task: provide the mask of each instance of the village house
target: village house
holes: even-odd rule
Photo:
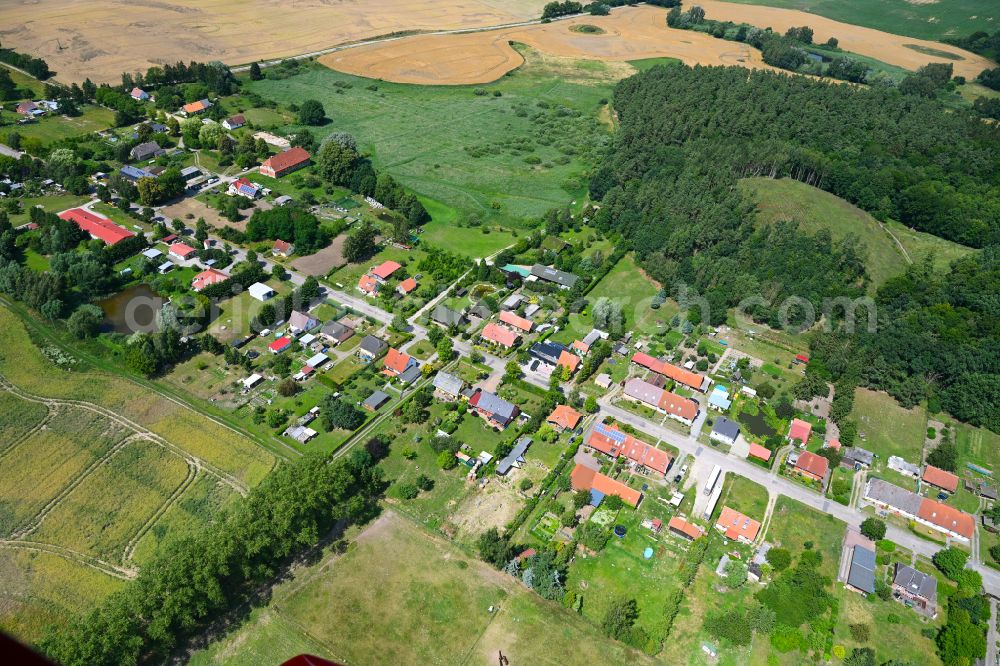
[[[594,426],[586,445],[614,459],[623,456],[637,465],[665,476],[673,461],[673,456],[668,452],[654,447],[614,427],[602,423],[598,423]]]
[[[581,361],[580,357],[569,351],[563,350],[558,358],[556,366],[559,368],[566,368],[571,375],[575,373]]]
[[[857,470],[864,468],[868,468],[873,464],[874,458],[874,453],[865,449],[854,446],[846,449],[840,464],[844,467]]]
[[[251,200],[255,200],[261,195],[261,187],[244,177],[241,177],[234,181],[230,184],[227,192],[230,196],[239,195]]]
[[[567,405],[557,405],[551,414],[547,417],[546,422],[556,430],[560,432],[567,430],[572,430],[576,428],[582,418],[581,414],[571,407]]]
[[[926,483],[949,493],[956,493],[959,482],[959,477],[952,473],[929,464],[925,467],[922,479]]]
[[[409,277],[400,282],[396,287],[396,291],[403,296],[407,295],[415,290],[418,285],[417,281],[412,277]]]
[[[196,249],[182,242],[175,242],[170,245],[168,249],[168,254],[181,260],[193,259],[197,252]]]
[[[534,264],[531,269],[531,276],[538,280],[549,282],[556,284],[562,289],[570,289],[574,286],[578,279],[576,275],[539,264]]]
[[[546,340],[541,342],[534,343],[529,349],[530,356],[542,363],[554,367],[558,364],[563,352],[568,352],[569,348],[562,344]]]
[[[812,424],[803,420],[795,418],[791,422],[787,438],[790,443],[800,445],[804,447],[808,440],[811,434]]]
[[[715,421],[711,432],[709,436],[710,440],[719,442],[730,446],[734,445],[740,434],[740,427],[738,423],[725,417],[718,417]]]
[[[892,586],[893,595],[896,600],[930,618],[936,618],[937,588],[937,580],[935,576],[921,572],[905,564],[897,563],[895,567]]]
[[[440,304],[435,307],[430,316],[431,321],[442,328],[448,329],[454,326],[460,326],[465,323],[465,319],[462,313],[449,308],[442,304]]]
[[[939,531],[964,543],[970,542],[973,537],[976,523],[973,516],[935,500],[926,498],[877,478],[870,478],[865,488],[863,499],[882,511],[903,517],[920,525]]]
[[[372,269],[369,273],[371,276],[381,284],[386,282],[390,277],[403,267],[398,263],[390,260],[391,261],[386,261]]]
[[[130,97],[135,100],[142,102],[150,100],[150,95],[139,87],[133,87],[130,93]]]
[[[443,371],[439,371],[434,378],[433,383],[435,395],[440,398],[445,400],[454,401],[459,399],[465,386],[465,382],[459,377]]]
[[[697,401],[664,390],[639,378],[632,378],[625,383],[623,397],[634,402],[641,403],[686,425],[690,426],[700,411]]]
[[[484,328],[481,333],[481,338],[489,342],[503,347],[506,349],[510,349],[520,344],[521,339],[519,335],[513,331],[501,327],[494,322],[490,322]]]
[[[242,127],[246,125],[245,115],[239,114],[230,117],[222,121],[222,126],[227,130],[231,131]]]
[[[98,239],[110,246],[112,246],[137,234],[114,223],[109,219],[82,208],[73,208],[58,214],[59,219],[73,222],[83,231],[93,238]]]
[[[16,113],[31,118],[44,115],[45,111],[34,102],[29,100],[17,104],[15,108]]]
[[[201,113],[212,107],[214,105],[207,99],[203,99],[190,103],[184,105],[181,110],[184,115],[192,115]]]
[[[333,321],[324,324],[320,331],[320,335],[327,339],[331,344],[335,346],[344,342],[354,335],[354,329],[339,322]]]
[[[228,280],[229,276],[221,271],[213,268],[208,268],[197,274],[191,282],[191,289],[194,291],[200,291],[206,287]]]
[[[260,166],[259,171],[262,175],[274,178],[279,178],[289,173],[302,168],[310,164],[311,156],[309,152],[300,147],[292,147],[267,159]]]
[[[130,159],[134,161],[144,161],[158,157],[162,155],[166,154],[166,150],[160,147],[158,143],[154,141],[148,141],[137,145],[132,148],[129,154]]]
[[[708,399],[709,407],[718,411],[727,412],[732,404],[729,394],[728,388],[717,383],[710,394]]]
[[[319,326],[319,321],[307,313],[293,310],[290,315],[288,321],[290,331],[295,335],[313,330]]]
[[[873,594],[875,590],[876,555],[874,550],[861,545],[853,545],[851,561],[846,584],[849,589],[865,594]]]
[[[760,529],[760,523],[725,505],[715,526],[729,540],[750,544],[755,540]]]
[[[366,335],[361,341],[356,352],[357,356],[366,362],[371,362],[380,356],[388,346],[383,340],[371,335]]]
[[[711,383],[711,379],[705,376],[657,359],[643,352],[636,352],[632,357],[632,362],[653,372],[668,378],[687,387],[700,392],[706,392]]]
[[[826,477],[829,471],[829,461],[824,457],[808,451],[803,451],[799,456],[795,464],[795,471],[802,476],[817,481],[821,484],[825,484]]]
[[[668,530],[672,533],[688,540],[693,541],[704,536],[705,530],[699,526],[688,521],[679,515],[675,515],[668,523]]]
[[[587,490],[591,492],[591,503],[598,506],[605,496],[612,495],[618,496],[624,503],[636,508],[642,500],[642,493],[595,470],[581,464],[577,464],[571,473],[571,486],[573,490]]]
[[[510,403],[491,392],[477,389],[470,399],[469,404],[472,409],[492,426],[499,429],[504,429],[518,417],[520,410],[517,406]]]
[[[395,377],[401,375],[409,369],[417,365],[417,361],[407,354],[394,348],[390,348],[385,358],[382,374],[391,377]]]
[[[519,316],[512,311],[505,310],[500,313],[499,318],[500,323],[506,327],[517,332],[528,333],[533,329],[534,323],[529,320]]]
[[[294,252],[294,246],[292,243],[279,239],[274,242],[272,249],[272,256],[277,257],[290,257]]]
[[[377,295],[380,285],[371,275],[365,274],[359,280],[357,289],[367,296],[373,297]]]

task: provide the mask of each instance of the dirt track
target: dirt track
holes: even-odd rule
[[[756,68],[767,68],[756,49],[739,43],[717,39],[704,33],[669,29],[665,23],[666,10],[650,6],[616,9],[607,17],[586,16],[552,23],[464,34],[418,36],[336,52],[320,58],[320,62],[338,71],[396,82],[422,84],[473,84],[490,82],[522,64],[522,58],[508,42],[522,42],[546,54],[566,57],[622,61],[656,57],[674,57],[688,64],[721,65],[739,64]],[[816,42],[837,36],[843,49],[913,70],[929,62],[952,62],[956,73],[972,78],[991,64],[988,60],[948,45],[894,35],[826,19],[802,12],[708,0],[696,3],[704,7],[708,17],[772,27],[783,32],[790,26],[808,25],[814,29]],[[920,53],[903,45],[912,44],[957,54],[963,60],[950,60]],[[573,25],[592,24],[604,29],[605,34],[588,34],[572,31]]]
[[[0,3],[0,40],[3,44],[46,59],[61,82],[82,81],[88,76],[96,82],[118,82],[123,71],[133,72],[168,62],[221,60],[230,64],[290,56],[399,31],[452,29],[497,25],[537,18],[546,0],[370,0],[188,0],[11,0]]]

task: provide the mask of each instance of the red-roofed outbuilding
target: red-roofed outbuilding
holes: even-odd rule
[[[92,237],[103,241],[108,245],[114,245],[128,238],[135,236],[135,233],[114,223],[110,219],[100,216],[82,208],[73,208],[58,214],[61,219],[73,222]]]

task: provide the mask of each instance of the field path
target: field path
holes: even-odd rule
[[[184,459],[190,464],[211,474],[240,494],[245,496],[249,489],[243,482],[170,442],[133,421],[110,410],[90,402],[76,400],[47,398],[28,393],[10,383],[6,378],[0,375],[0,387],[26,400],[42,403],[49,407],[61,405],[69,405],[94,412],[140,435],[145,439],[162,447]]]
[[[63,558],[92,568],[119,579],[126,580],[133,580],[138,574],[137,570],[110,563],[76,551],[51,544],[19,540],[0,540],[0,548],[18,549],[36,552],[43,552],[53,554]]]

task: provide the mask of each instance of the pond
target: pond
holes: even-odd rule
[[[137,332],[152,332],[156,330],[156,314],[162,306],[166,299],[154,292],[148,284],[139,284],[128,288],[117,294],[98,303],[105,315],[105,320],[102,325],[102,331],[129,334]]]
[[[745,412],[740,414],[739,421],[744,424],[751,433],[756,436],[766,438],[776,434],[776,430],[768,424],[762,412],[754,415]]]

